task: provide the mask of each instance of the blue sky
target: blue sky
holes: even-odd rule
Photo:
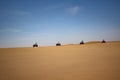
[[[50,46],[55,45],[58,41],[62,43],[63,44],[76,44],[83,40],[86,42],[89,41],[96,41],[104,39],[109,41],[116,40],[120,40],[120,1],[118,0],[0,0],[0,47],[24,47],[31,46],[36,42],[41,46]]]

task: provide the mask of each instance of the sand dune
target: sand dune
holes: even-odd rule
[[[0,49],[0,80],[120,80],[120,42],[111,42],[103,44],[99,43],[95,44],[75,45],[60,46],[56,47],[56,46],[49,47],[29,48],[6,48]]]

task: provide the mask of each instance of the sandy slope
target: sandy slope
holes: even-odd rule
[[[106,43],[104,44],[98,43],[94,44],[76,45],[72,45],[57,47],[49,47],[29,48],[18,48],[4,49],[0,49],[0,80],[120,80],[120,42],[114,42],[110,43]]]

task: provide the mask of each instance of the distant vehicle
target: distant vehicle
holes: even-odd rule
[[[32,46],[34,47],[38,47],[38,44],[36,43]]]
[[[101,43],[105,43],[107,42],[103,39]]]
[[[57,46],[61,46],[61,44],[59,42],[55,45]]]
[[[84,41],[81,41],[80,44],[84,44]]]

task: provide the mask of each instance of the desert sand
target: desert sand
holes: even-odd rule
[[[56,46],[43,47],[33,48],[1,48],[0,51],[0,80],[120,80],[120,42],[111,42],[107,43],[93,43],[81,45],[76,45]]]

